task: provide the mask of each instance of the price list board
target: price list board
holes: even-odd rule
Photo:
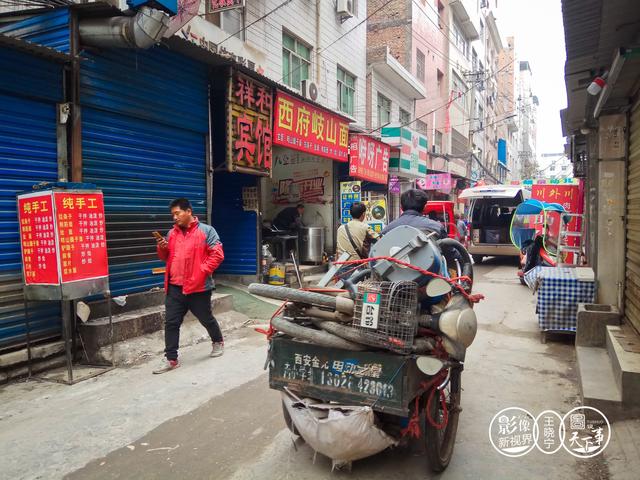
[[[104,277],[108,275],[108,267],[103,195],[99,193],[80,193],[54,192],[58,245],[60,260],[61,283]]]
[[[24,277],[25,285],[59,285],[59,269],[55,237],[54,209],[51,192],[29,194],[19,197],[18,206]]]
[[[108,261],[106,243],[106,228],[104,210],[104,201],[102,193],[94,191],[50,190],[18,195],[18,214],[25,286],[58,286],[66,284],[74,284],[108,277]]]

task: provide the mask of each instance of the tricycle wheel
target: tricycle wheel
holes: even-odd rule
[[[475,264],[479,264],[482,263],[484,256],[485,255],[481,255],[475,254],[473,255],[472,256],[473,260]]]
[[[428,418],[425,419],[425,433],[426,451],[431,470],[435,472],[442,472],[448,465],[452,456],[456,437],[460,410],[461,386],[461,367],[452,367],[449,371],[449,381],[443,390],[447,413],[446,418],[437,386],[425,393],[424,403],[429,407],[427,414],[435,424],[442,425],[446,420],[446,424],[442,429],[432,425]],[[433,397],[429,406],[428,401],[433,391]]]
[[[288,411],[284,401],[282,401],[282,408],[284,420],[287,427],[294,435],[299,436],[301,436],[300,435],[292,420],[292,419]]]

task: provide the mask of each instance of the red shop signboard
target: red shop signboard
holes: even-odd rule
[[[274,120],[274,144],[315,155],[345,162],[348,160],[348,151],[349,139],[348,130],[349,126],[347,120],[326,110],[318,108],[279,91],[276,96],[276,102]]]
[[[255,174],[269,176],[272,164],[272,124],[273,94],[271,88],[247,76],[232,70],[228,91],[228,139],[227,162],[229,170]]]
[[[103,196],[101,192],[46,191],[26,194],[18,196],[18,213],[25,285],[59,285],[63,283],[108,277],[108,266],[106,242],[106,232]]]
[[[384,143],[363,135],[354,135],[350,137],[349,154],[350,159],[349,174],[351,177],[358,178],[376,183],[387,184],[390,152],[390,146]]]

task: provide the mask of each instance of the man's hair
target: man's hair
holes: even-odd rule
[[[355,219],[359,219],[366,211],[366,207],[364,203],[358,202],[356,202],[352,204],[350,208],[350,212],[351,216]]]
[[[169,208],[170,210],[176,207],[180,208],[181,210],[185,211],[188,209],[193,210],[192,206],[189,200],[185,198],[179,198],[174,200],[170,203]]]
[[[300,203],[301,204],[297,204],[296,208],[299,209],[304,208],[304,204]]]
[[[426,204],[428,200],[428,196],[424,191],[417,189],[410,189],[402,194],[400,200],[401,206],[403,211],[411,210],[415,210],[422,213]]]

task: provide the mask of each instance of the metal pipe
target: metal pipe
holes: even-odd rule
[[[348,322],[352,320],[352,317],[346,315],[339,312],[323,310],[319,308],[315,307],[309,307],[304,309],[304,313],[309,316],[327,320],[331,321],[342,322]]]
[[[79,24],[79,33],[81,42],[85,45],[99,47],[148,49],[161,40],[169,25],[169,17],[165,12],[147,7],[142,7],[135,16],[120,16],[116,17],[82,20]]]

